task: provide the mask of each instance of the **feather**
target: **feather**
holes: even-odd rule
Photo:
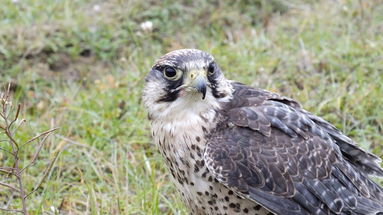
[[[373,170],[380,171],[372,165],[376,160],[352,143],[350,139],[345,136],[325,121],[305,111],[294,101],[263,90],[258,90],[234,83],[233,86],[235,90],[232,101],[223,104],[222,110],[218,113],[223,121],[218,123],[218,127],[206,137],[208,143],[204,156],[208,160],[207,167],[219,181],[229,188],[243,196],[251,199],[277,214],[373,214],[383,211],[383,190],[367,177],[367,173]],[[346,156],[353,155],[359,157],[353,160]],[[217,169],[223,170],[219,175]],[[361,168],[369,168],[368,172]],[[219,156],[224,151],[225,156]]]

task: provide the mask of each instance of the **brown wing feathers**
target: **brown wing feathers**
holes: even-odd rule
[[[378,176],[383,177],[383,169],[380,167],[381,159],[375,155],[365,151],[357,146],[355,144],[352,140],[343,134],[332,125],[321,118],[314,115],[304,110],[300,109],[301,112],[306,115],[314,122],[330,135],[332,139],[334,139],[345,157],[349,160],[361,170],[370,175],[374,175]]]
[[[235,91],[234,99],[225,105],[221,113],[224,120],[210,135],[205,153],[205,160],[210,170],[220,182],[242,195],[249,197],[276,213],[281,214],[352,214],[367,214],[383,210],[383,191],[363,173],[380,173],[381,169],[377,165],[376,157],[357,148],[350,140],[325,121],[299,108],[299,104],[290,99],[265,91],[253,89],[239,84],[233,84]],[[350,158],[343,158],[344,151],[343,147],[352,147],[353,151],[349,154],[356,154],[358,163],[349,163]],[[358,172],[358,167],[363,168],[362,173]]]

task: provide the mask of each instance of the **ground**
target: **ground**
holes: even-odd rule
[[[27,126],[17,134],[17,138],[21,141],[53,126],[59,126],[60,130],[51,137],[42,152],[40,159],[27,173],[27,189],[32,189],[42,175],[42,171],[52,158],[52,154],[59,151],[59,156],[45,182],[37,192],[28,198],[27,204],[31,214],[51,213],[72,214],[187,214],[170,180],[162,159],[155,146],[151,143],[148,120],[140,99],[144,77],[156,59],[166,52],[179,48],[198,48],[213,54],[227,77],[254,86],[281,93],[300,101],[306,109],[325,118],[351,137],[363,147],[383,157],[383,96],[383,2],[379,0],[364,1],[352,0],[328,0],[316,1],[292,0],[285,2],[277,0],[237,1],[229,3],[214,0],[209,4],[202,0],[192,1],[145,1],[133,0],[121,1],[73,0],[63,1],[5,0],[0,10],[0,85],[12,81],[15,92],[15,102],[22,103],[21,117],[28,120]],[[22,160],[32,158],[33,145],[23,151]],[[0,153],[0,167],[12,163],[9,158]],[[16,198],[12,206],[19,207],[21,202]],[[0,194],[6,191],[1,187]]]

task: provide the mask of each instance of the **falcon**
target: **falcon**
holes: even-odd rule
[[[305,110],[295,100],[261,89],[254,88],[226,79],[212,56],[202,51],[194,49],[183,49],[170,52],[158,59],[147,76],[142,98],[151,124],[153,139],[164,159],[175,185],[191,214],[204,215],[232,214],[287,215],[358,214],[362,215],[383,213],[383,189],[368,176],[383,177],[383,170],[380,165],[381,160],[376,156],[360,148],[348,137],[325,120]]]

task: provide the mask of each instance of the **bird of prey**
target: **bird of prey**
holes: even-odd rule
[[[368,177],[372,175],[383,177],[383,171],[378,157],[360,148],[348,137],[325,120],[305,110],[294,100],[265,90],[254,88],[226,79],[211,54],[195,49],[182,49],[170,52],[158,59],[147,76],[143,95],[143,99],[151,124],[153,138],[169,169],[174,183],[191,214],[203,215],[226,214],[255,214],[266,215],[274,214],[287,215],[358,214],[362,215],[383,213],[383,189]]]

